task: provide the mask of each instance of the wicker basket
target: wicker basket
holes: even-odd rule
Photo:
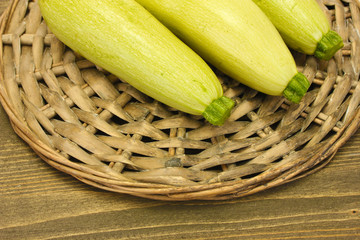
[[[235,198],[255,193],[306,176],[326,165],[338,150],[358,128],[360,115],[359,107],[360,97],[359,73],[360,67],[360,2],[356,0],[328,0],[318,1],[328,15],[333,27],[343,38],[345,46],[331,61],[319,61],[310,56],[294,53],[299,71],[303,72],[313,84],[300,104],[292,104],[283,98],[267,96],[250,89],[217,72],[226,96],[234,98],[236,105],[227,123],[220,127],[211,126],[201,117],[188,115],[157,102],[73,52],[53,35],[42,20],[37,2],[24,0],[14,0],[1,18],[1,68],[0,99],[16,133],[29,144],[42,159],[55,168],[71,175],[87,184],[106,190],[160,200],[215,200]]]

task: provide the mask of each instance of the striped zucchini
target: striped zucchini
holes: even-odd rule
[[[50,30],[65,44],[91,61],[122,79],[141,91],[157,100],[177,109],[191,114],[202,115],[211,123],[215,125],[221,125],[227,119],[234,104],[232,100],[223,96],[223,90],[217,77],[205,61],[179,39],[139,4],[133,0],[63,0],[59,1],[49,0],[38,0],[41,12]]]
[[[294,102],[299,102],[307,90],[310,84],[304,75],[298,72],[292,55],[277,30],[260,8],[251,0],[136,0],[193,49],[207,61],[231,77],[252,88],[270,95],[284,96]]]
[[[315,56],[320,59],[328,60],[332,58],[335,53],[344,46],[342,38],[334,31],[331,30],[329,22],[324,13],[320,8],[318,4],[315,0],[253,0],[265,13],[276,27],[284,39],[288,46],[300,52]]]

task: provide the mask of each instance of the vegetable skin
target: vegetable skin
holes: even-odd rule
[[[223,97],[222,87],[216,76],[209,66],[192,50],[180,40],[139,4],[132,0],[64,0],[60,1],[46,0],[39,0],[39,5],[43,16],[50,30],[65,44],[91,61],[122,79],[141,91],[157,100],[177,109],[191,114],[200,115],[216,100]],[[225,116],[221,116],[222,121],[211,120],[213,124],[222,125]],[[223,112],[228,115],[233,105],[226,106]]]
[[[327,60],[331,59],[336,52],[344,46],[342,38],[333,30],[332,32],[328,19],[315,0],[253,0],[265,13],[276,27],[289,47],[297,51],[311,55],[313,55],[320,59]]]
[[[279,33],[264,13],[250,0],[167,0],[136,0],[142,5],[202,57],[224,73],[250,87],[266,94],[281,96],[291,80],[299,76],[294,59]],[[291,89],[301,98],[307,92],[302,89]],[[299,97],[288,100],[299,102]]]

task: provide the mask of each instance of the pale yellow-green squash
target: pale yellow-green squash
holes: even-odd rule
[[[288,46],[300,52],[315,56],[321,59],[327,60],[331,59],[336,52],[344,46],[342,38],[334,31],[332,31],[328,20],[324,13],[320,8],[318,4],[315,0],[253,0],[263,11],[269,18],[276,27],[284,39]]]
[[[293,102],[299,102],[310,85],[305,76],[298,72],[292,55],[275,27],[257,5],[251,0],[136,0],[207,61],[231,77],[250,87],[267,94],[279,96],[283,95]]]
[[[91,61],[122,79],[141,91],[157,100],[177,109],[191,114],[202,115],[212,124],[221,125],[227,118],[234,104],[231,99],[224,97],[221,85],[214,73],[205,61],[179,39],[153,16],[139,4],[133,0],[38,0],[41,12],[50,30],[65,44]]]

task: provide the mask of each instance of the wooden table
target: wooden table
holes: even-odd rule
[[[189,202],[163,202],[150,200],[99,190],[84,184],[69,176],[52,168],[44,162],[13,132],[7,116],[2,107],[0,108],[0,239],[155,239],[304,239],[360,239],[360,131],[344,146],[340,150],[330,164],[319,172],[300,180],[252,196],[230,201],[207,202],[203,201]],[[0,0],[0,11],[2,12],[8,4],[10,0]]]

